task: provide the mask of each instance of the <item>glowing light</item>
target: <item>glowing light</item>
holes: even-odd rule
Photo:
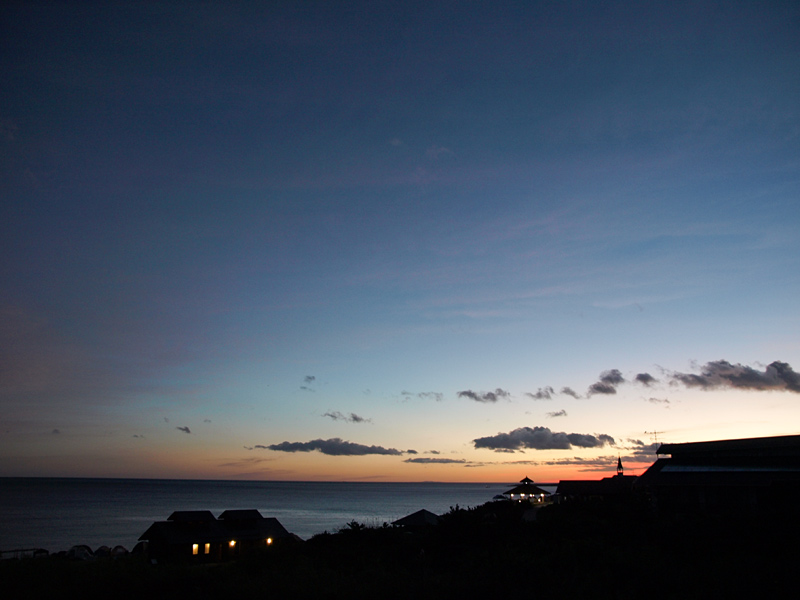
[[[196,544],[192,544],[192,554],[194,555],[198,555],[199,545],[195,543]]]
[[[210,552],[210,543],[205,543],[204,548],[204,554],[209,554]]]
[[[272,538],[266,538],[266,543],[267,545],[271,545],[273,542]]]
[[[235,540],[231,540],[229,543],[229,547],[232,548],[234,548],[236,544],[236,542]]]

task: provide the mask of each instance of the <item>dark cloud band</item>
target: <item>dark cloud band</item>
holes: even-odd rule
[[[497,435],[474,439],[473,443],[475,448],[485,448],[497,451],[511,451],[527,449],[545,450],[550,449],[570,449],[574,447],[589,448],[596,448],[615,444],[614,438],[605,434],[598,435],[558,432],[552,432],[548,427],[522,427],[507,433],[498,433]]]
[[[463,459],[437,458],[428,458],[422,457],[420,458],[410,458],[402,461],[406,463],[427,464],[465,464],[467,461]]]
[[[789,364],[775,360],[762,371],[739,364],[733,364],[725,360],[719,360],[706,363],[699,374],[674,372],[671,376],[672,381],[690,388],[698,388],[706,390],[722,388],[769,391],[774,390],[778,391],[782,390],[800,393],[800,374],[796,373]]]
[[[396,449],[373,445],[369,446],[342,440],[338,438],[332,438],[327,440],[319,439],[303,442],[290,442],[286,441],[278,444],[266,445],[256,445],[254,448],[285,452],[305,452],[318,451],[324,454],[334,456],[386,455],[399,455],[403,453]]]

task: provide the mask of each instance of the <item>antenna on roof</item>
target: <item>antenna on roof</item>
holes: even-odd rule
[[[650,435],[653,442],[653,443],[658,444],[658,435],[666,432],[662,431],[646,431],[643,433]]]

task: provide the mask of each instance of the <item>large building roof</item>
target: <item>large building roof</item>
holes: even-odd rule
[[[744,487],[765,489],[769,486],[797,485],[800,480],[800,436],[782,436],[776,437],[738,439],[675,444],[662,444],[657,453],[661,455],[670,455],[670,458],[659,458],[639,479],[637,485],[651,486],[687,487],[691,486]]]
[[[800,435],[784,436],[696,442],[684,443],[662,444],[656,453],[660,455],[670,454],[673,459],[696,458],[708,459],[723,458],[757,457],[762,458],[775,457],[800,457]]]

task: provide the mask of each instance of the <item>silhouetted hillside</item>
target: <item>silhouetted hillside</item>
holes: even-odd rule
[[[353,521],[340,532],[320,534],[309,540],[248,555],[235,563],[203,566],[151,565],[141,558],[79,562],[56,558],[6,561],[0,565],[5,597],[48,598],[73,594],[82,598],[209,598],[234,597],[431,599],[504,597],[522,594],[558,598],[639,598],[762,597],[796,587],[798,518],[784,513],[728,514],[670,517],[654,515],[645,503],[634,498],[622,503],[580,502],[533,509],[523,503],[495,502],[467,510],[455,508],[443,516],[439,525],[411,531],[390,527],[365,527]]]

